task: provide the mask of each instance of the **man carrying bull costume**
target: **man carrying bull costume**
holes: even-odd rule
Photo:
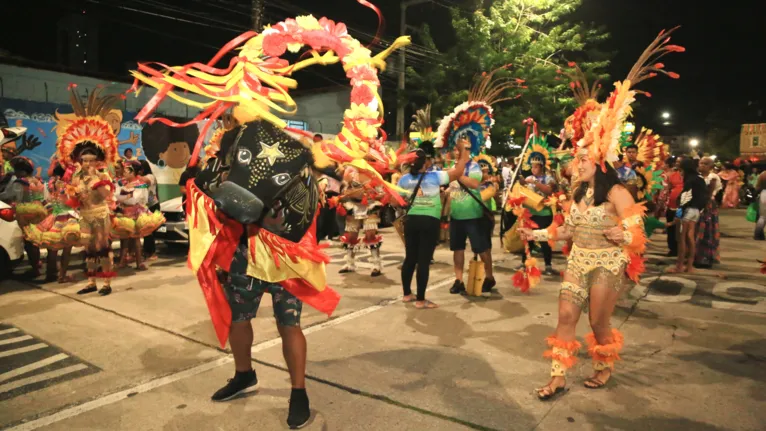
[[[310,419],[309,401],[305,388],[306,342],[299,323],[303,302],[330,316],[341,298],[326,285],[325,265],[329,260],[316,243],[315,232],[319,193],[314,171],[320,169],[330,173],[334,165],[351,166],[371,179],[370,187],[382,186],[385,193],[399,204],[404,204],[396,188],[384,182],[376,162],[387,157],[378,144],[382,113],[377,72],[385,66],[384,58],[395,49],[408,43],[408,38],[398,39],[391,47],[376,57],[348,34],[344,24],[305,15],[267,27],[260,35],[250,30],[229,43],[206,65],[198,63],[157,71],[149,64],[139,64],[139,71],[132,73],[137,80],[160,90],[135,118],[144,122],[166,94],[183,103],[204,109],[192,122],[216,119],[231,109],[238,125],[222,135],[220,147],[193,181],[187,183],[190,238],[189,263],[202,287],[216,332],[222,347],[228,338],[234,355],[235,376],[211,397],[215,401],[226,401],[259,383],[251,364],[252,323],[264,292],[270,292],[292,386],[287,424],[294,429],[304,426]],[[341,62],[352,84],[351,107],[345,113],[343,128],[334,140],[305,145],[283,131],[287,124],[276,115],[294,113],[297,108],[287,90],[298,84],[288,76],[312,64],[332,64]],[[310,47],[307,57],[292,64],[280,58],[288,50],[295,52],[305,45]],[[206,121],[190,161],[195,165],[203,138],[214,121]],[[227,68],[215,67],[219,59],[235,49],[240,50]],[[179,91],[189,92],[206,99],[203,103],[185,97]],[[149,119],[175,126],[185,126],[162,119]]]

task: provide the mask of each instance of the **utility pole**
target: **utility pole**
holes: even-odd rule
[[[401,100],[401,96],[403,95],[405,88],[406,49],[404,46],[399,51],[399,68],[398,89],[399,97],[397,101],[396,132],[396,136],[401,139],[404,135],[405,125],[404,104]],[[401,9],[400,22],[400,35],[405,36],[407,32],[406,15],[406,11],[409,6],[413,6],[431,1],[429,0],[403,0],[400,5]]]
[[[265,0],[252,0],[251,7],[252,23],[252,27],[256,32],[260,32],[263,27],[262,21],[263,21],[264,10],[265,4]]]

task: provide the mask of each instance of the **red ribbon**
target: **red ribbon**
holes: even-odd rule
[[[378,27],[374,38],[371,43],[366,47],[368,48],[375,44],[379,41],[385,25],[385,21],[383,16],[379,8],[374,5],[366,0],[357,0],[359,4],[360,4],[373,10],[377,14],[378,18]]]

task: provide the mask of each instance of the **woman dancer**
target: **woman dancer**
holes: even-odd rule
[[[455,181],[463,175],[470,153],[466,148],[467,141],[459,142],[460,154],[456,165],[448,171],[431,171],[435,154],[433,143],[427,141],[422,143],[416,151],[417,158],[410,167],[410,172],[402,176],[398,185],[409,192],[411,205],[408,210],[404,229],[405,241],[405,258],[401,271],[404,298],[403,303],[414,302],[417,309],[428,309],[439,308],[436,304],[425,299],[425,293],[428,283],[430,262],[439,237],[441,206],[439,187]],[[417,267],[417,295],[412,294],[411,283]]]
[[[572,117],[589,121],[575,121],[573,125],[576,136],[574,169],[578,175],[579,184],[573,194],[573,203],[563,225],[553,224],[547,229],[519,229],[523,239],[541,241],[573,240],[558,302],[558,324],[554,334],[546,340],[551,349],[543,354],[552,360],[551,381],[536,391],[540,400],[547,400],[566,391],[566,370],[574,365],[580,344],[575,337],[576,326],[581,313],[586,307],[590,307],[589,318],[592,331],[585,338],[593,362],[594,374],[585,381],[585,387],[591,389],[602,388],[609,380],[623,344],[623,334],[610,326],[610,319],[618,297],[632,281],[636,282],[644,269],[642,255],[645,249],[646,238],[643,225],[644,207],[635,203],[629,191],[622,185],[612,164],[618,160],[618,138],[637,92],[632,86],[660,72],[674,77],[678,75],[657,68],[656,57],[671,52],[680,52],[684,49],[676,45],[667,45],[671,32],[662,31],[644,52],[623,82],[617,82],[606,103],[596,106],[580,106]]]
[[[712,159],[708,157],[703,157],[699,164],[699,172],[705,181],[708,193],[707,198],[707,203],[701,215],[697,228],[696,251],[694,265],[699,268],[711,268],[713,264],[719,262],[719,246],[720,240],[718,207],[715,197],[722,187],[720,177],[713,172],[714,163]]]
[[[575,338],[575,330],[581,311],[590,308],[590,324],[593,332],[586,337],[593,360],[594,374],[584,384],[589,388],[599,388],[606,384],[623,343],[623,338],[619,331],[610,328],[610,318],[619,295],[631,284],[626,271],[631,260],[625,247],[637,245],[644,240],[643,233],[634,236],[634,226],[642,230],[641,215],[630,193],[621,183],[615,170],[608,165],[604,173],[587,153],[581,150],[577,156],[580,185],[574,193],[574,203],[564,225],[559,227],[552,234],[544,229],[539,230],[519,229],[520,233],[525,240],[547,241],[553,237],[558,240],[574,239],[568,260],[568,264],[560,292],[558,325],[555,334],[547,339],[552,350],[545,354],[552,359],[551,382],[538,390],[538,398],[545,400],[563,391],[566,383],[565,373],[576,361],[575,353],[581,347]],[[623,221],[618,225],[614,220],[616,216]]]

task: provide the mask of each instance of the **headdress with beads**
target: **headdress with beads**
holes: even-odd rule
[[[441,120],[437,133],[435,144],[436,148],[445,148],[450,152],[459,140],[466,137],[471,143],[470,151],[473,156],[478,155],[490,136],[490,132],[494,122],[492,105],[508,100],[519,98],[521,94],[507,96],[507,90],[515,88],[522,89],[527,87],[522,79],[509,77],[498,78],[494,77],[499,71],[507,69],[511,65],[506,65],[489,72],[484,72],[478,81],[469,92],[468,101],[458,106],[448,115]]]

